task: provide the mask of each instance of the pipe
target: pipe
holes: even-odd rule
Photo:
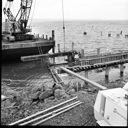
[[[99,84],[88,79],[84,77],[79,75],[79,74],[73,72],[63,67],[60,67],[60,69],[65,71],[66,72],[79,78],[82,80],[84,80],[84,81],[89,83],[92,84],[92,85],[97,87],[101,89],[102,90],[107,89],[107,88]]]
[[[74,100],[77,99],[77,96],[73,98],[68,100],[56,105],[44,110],[44,111],[37,112],[37,113],[27,117],[23,119],[22,119],[8,125],[16,125],[23,122],[23,121],[27,121],[26,120],[34,117],[38,115],[48,111],[57,107],[64,104]]]

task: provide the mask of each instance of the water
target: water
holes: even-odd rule
[[[128,38],[124,38],[125,34],[128,34],[128,21],[66,21],[65,24],[65,50],[71,50],[72,42],[74,42],[74,49],[79,50],[83,49],[85,50],[85,54],[88,53],[95,53],[97,48],[101,48],[101,52],[113,52],[119,50],[128,50]],[[27,79],[32,77],[41,76],[37,74],[42,74],[42,76],[47,76],[48,78],[48,72],[44,66],[42,66],[40,62],[28,62],[24,63],[14,62],[16,63],[3,64],[2,67],[2,78],[5,79]],[[51,30],[55,30],[56,50],[57,52],[57,44],[61,44],[60,45],[61,50],[64,50],[64,38],[62,26],[62,22],[58,21],[49,21],[47,22],[40,21],[36,22],[33,22],[32,27],[33,25],[33,29],[32,33],[39,33],[40,35],[44,34],[50,36],[51,36]],[[119,37],[115,36],[120,33],[122,30],[122,35]],[[110,37],[108,37],[108,33],[110,33],[113,35]],[[87,35],[83,35],[83,32],[87,32]],[[124,74],[127,74],[128,76],[127,72]]]

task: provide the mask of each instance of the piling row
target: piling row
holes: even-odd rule
[[[104,63],[100,63],[92,65],[87,65],[79,66],[67,67],[67,69],[68,69],[75,72],[79,72],[87,70],[91,70],[99,68],[102,68],[107,66],[109,66],[107,67],[116,65],[121,64],[128,63],[128,59],[123,60],[121,61],[122,60],[108,62]]]
[[[96,57],[98,58],[84,59],[80,59],[80,60],[79,64],[82,65],[92,65],[98,63],[110,62],[119,60],[123,60],[128,59],[128,52],[124,53],[116,54],[106,56]]]

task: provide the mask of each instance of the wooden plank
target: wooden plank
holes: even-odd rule
[[[65,71],[66,72],[79,78],[82,80],[83,80],[88,83],[89,83],[94,86],[100,88],[102,90],[107,89],[107,88],[99,84],[88,79],[84,77],[79,75],[79,74],[73,72],[63,67],[60,67],[60,69]]]
[[[77,54],[77,52],[75,51],[69,51],[67,52],[63,52],[50,54],[46,54],[36,55],[26,56],[22,56],[21,59],[23,61],[27,61],[40,59],[44,57],[50,57],[51,58],[61,56],[66,56],[72,54],[72,53]]]

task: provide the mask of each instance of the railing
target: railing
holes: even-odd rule
[[[90,59],[85,59],[87,58],[81,59],[77,62],[76,63],[76,64],[83,65],[92,65],[98,63],[102,63],[109,62],[113,61],[122,60],[128,59],[128,52],[124,52],[126,53],[120,53],[108,55],[101,56],[92,58],[90,56]]]

